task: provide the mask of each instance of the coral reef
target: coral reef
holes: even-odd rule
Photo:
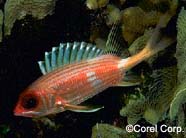
[[[31,15],[35,18],[40,19],[42,19],[48,15],[50,15],[52,14],[55,7],[56,0],[7,0],[4,7],[4,29],[5,35],[9,35],[11,34],[11,30],[16,20],[20,20],[21,19],[27,15]]]
[[[176,83],[176,74],[177,76],[176,67],[175,66],[171,67],[168,67],[161,69],[154,70],[150,77],[151,77],[151,81],[148,80],[148,85],[147,83],[145,87],[144,85],[144,90],[141,92],[146,94],[145,95],[140,97],[136,100],[132,100],[132,102],[129,102],[125,107],[124,106],[120,112],[121,117],[122,116],[127,116],[129,125],[130,124],[135,124],[139,119],[143,118],[147,121],[152,124],[157,124],[158,122],[166,117],[166,113],[173,98],[174,92],[172,89],[173,85],[174,87]],[[148,90],[145,92],[143,91]]]
[[[135,133],[131,133],[125,132],[127,131],[121,128],[116,127],[108,124],[99,124],[97,123],[92,129],[92,137],[90,138],[135,138],[139,135]]]
[[[175,95],[170,107],[170,117],[173,121],[177,116],[178,118],[178,124],[176,125],[184,126],[185,128],[185,124],[182,122],[186,119],[180,116],[185,116],[185,111],[186,109],[184,105],[185,105],[186,93],[186,64],[185,60],[186,46],[186,28],[185,30],[186,24],[186,10],[183,8],[182,8],[179,14],[177,22],[177,31],[178,29],[177,39],[176,56],[177,60],[178,74],[177,79],[178,77],[178,84],[175,93]]]

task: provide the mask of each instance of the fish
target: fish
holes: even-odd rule
[[[103,50],[96,48],[96,46],[92,44],[84,42],[65,43],[61,43],[59,47],[53,47],[51,52],[45,52],[45,61],[39,61],[38,63],[43,76],[40,77],[26,88],[20,95],[17,103],[14,110],[14,115],[19,116],[35,118],[59,113],[68,110],[78,112],[94,112],[99,110],[103,108],[103,106],[92,106],[80,105],[81,103],[105,90],[110,87],[119,86],[124,86],[125,84],[126,72],[130,70],[131,68],[165,48],[174,42],[173,38],[163,37],[159,37],[161,33],[160,30],[163,26],[160,21],[156,27],[154,32],[151,37],[146,46],[142,51],[133,56],[121,59],[122,58],[117,55],[121,55],[122,51],[122,44],[120,44],[120,38],[117,34],[119,26],[114,24],[108,36],[105,48]]]

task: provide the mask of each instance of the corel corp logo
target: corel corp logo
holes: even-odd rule
[[[138,124],[134,125],[130,125],[130,124],[126,126],[126,131],[129,132],[143,132],[141,133],[148,132],[158,132],[158,127],[157,125],[151,126],[141,126]],[[163,133],[167,133],[165,132],[171,133],[173,132],[178,134],[179,133],[183,132],[185,131],[181,128],[183,127],[177,126],[168,126],[164,124],[159,127],[159,131]]]

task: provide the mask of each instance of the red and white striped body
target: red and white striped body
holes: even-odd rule
[[[121,65],[122,60],[118,57],[111,55],[103,55],[93,59],[87,60],[77,63],[67,65],[63,67],[57,69],[41,77],[37,80],[30,86],[26,90],[23,95],[30,92],[35,93],[40,96],[40,102],[43,107],[41,112],[46,112],[41,115],[49,114],[64,111],[63,105],[68,104],[76,105],[88,99],[109,87],[117,85],[122,79],[124,75],[124,70]],[[21,111],[19,106],[17,106],[17,113]],[[41,109],[41,107],[37,107],[39,108],[35,110]],[[16,108],[15,111],[16,113]]]

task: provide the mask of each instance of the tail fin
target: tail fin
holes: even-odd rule
[[[126,60],[124,61],[126,62],[122,61],[124,64],[123,66],[125,70],[129,70],[130,69],[139,63],[147,59],[160,51],[164,49],[176,41],[176,40],[177,39],[164,36],[162,38],[161,30],[164,26],[165,28],[165,23],[166,19],[164,18],[167,18],[166,14],[160,18],[159,22],[156,27],[154,32],[149,40],[146,45],[144,49],[137,54],[131,57],[127,58],[127,62],[126,59],[124,59],[122,60]]]

